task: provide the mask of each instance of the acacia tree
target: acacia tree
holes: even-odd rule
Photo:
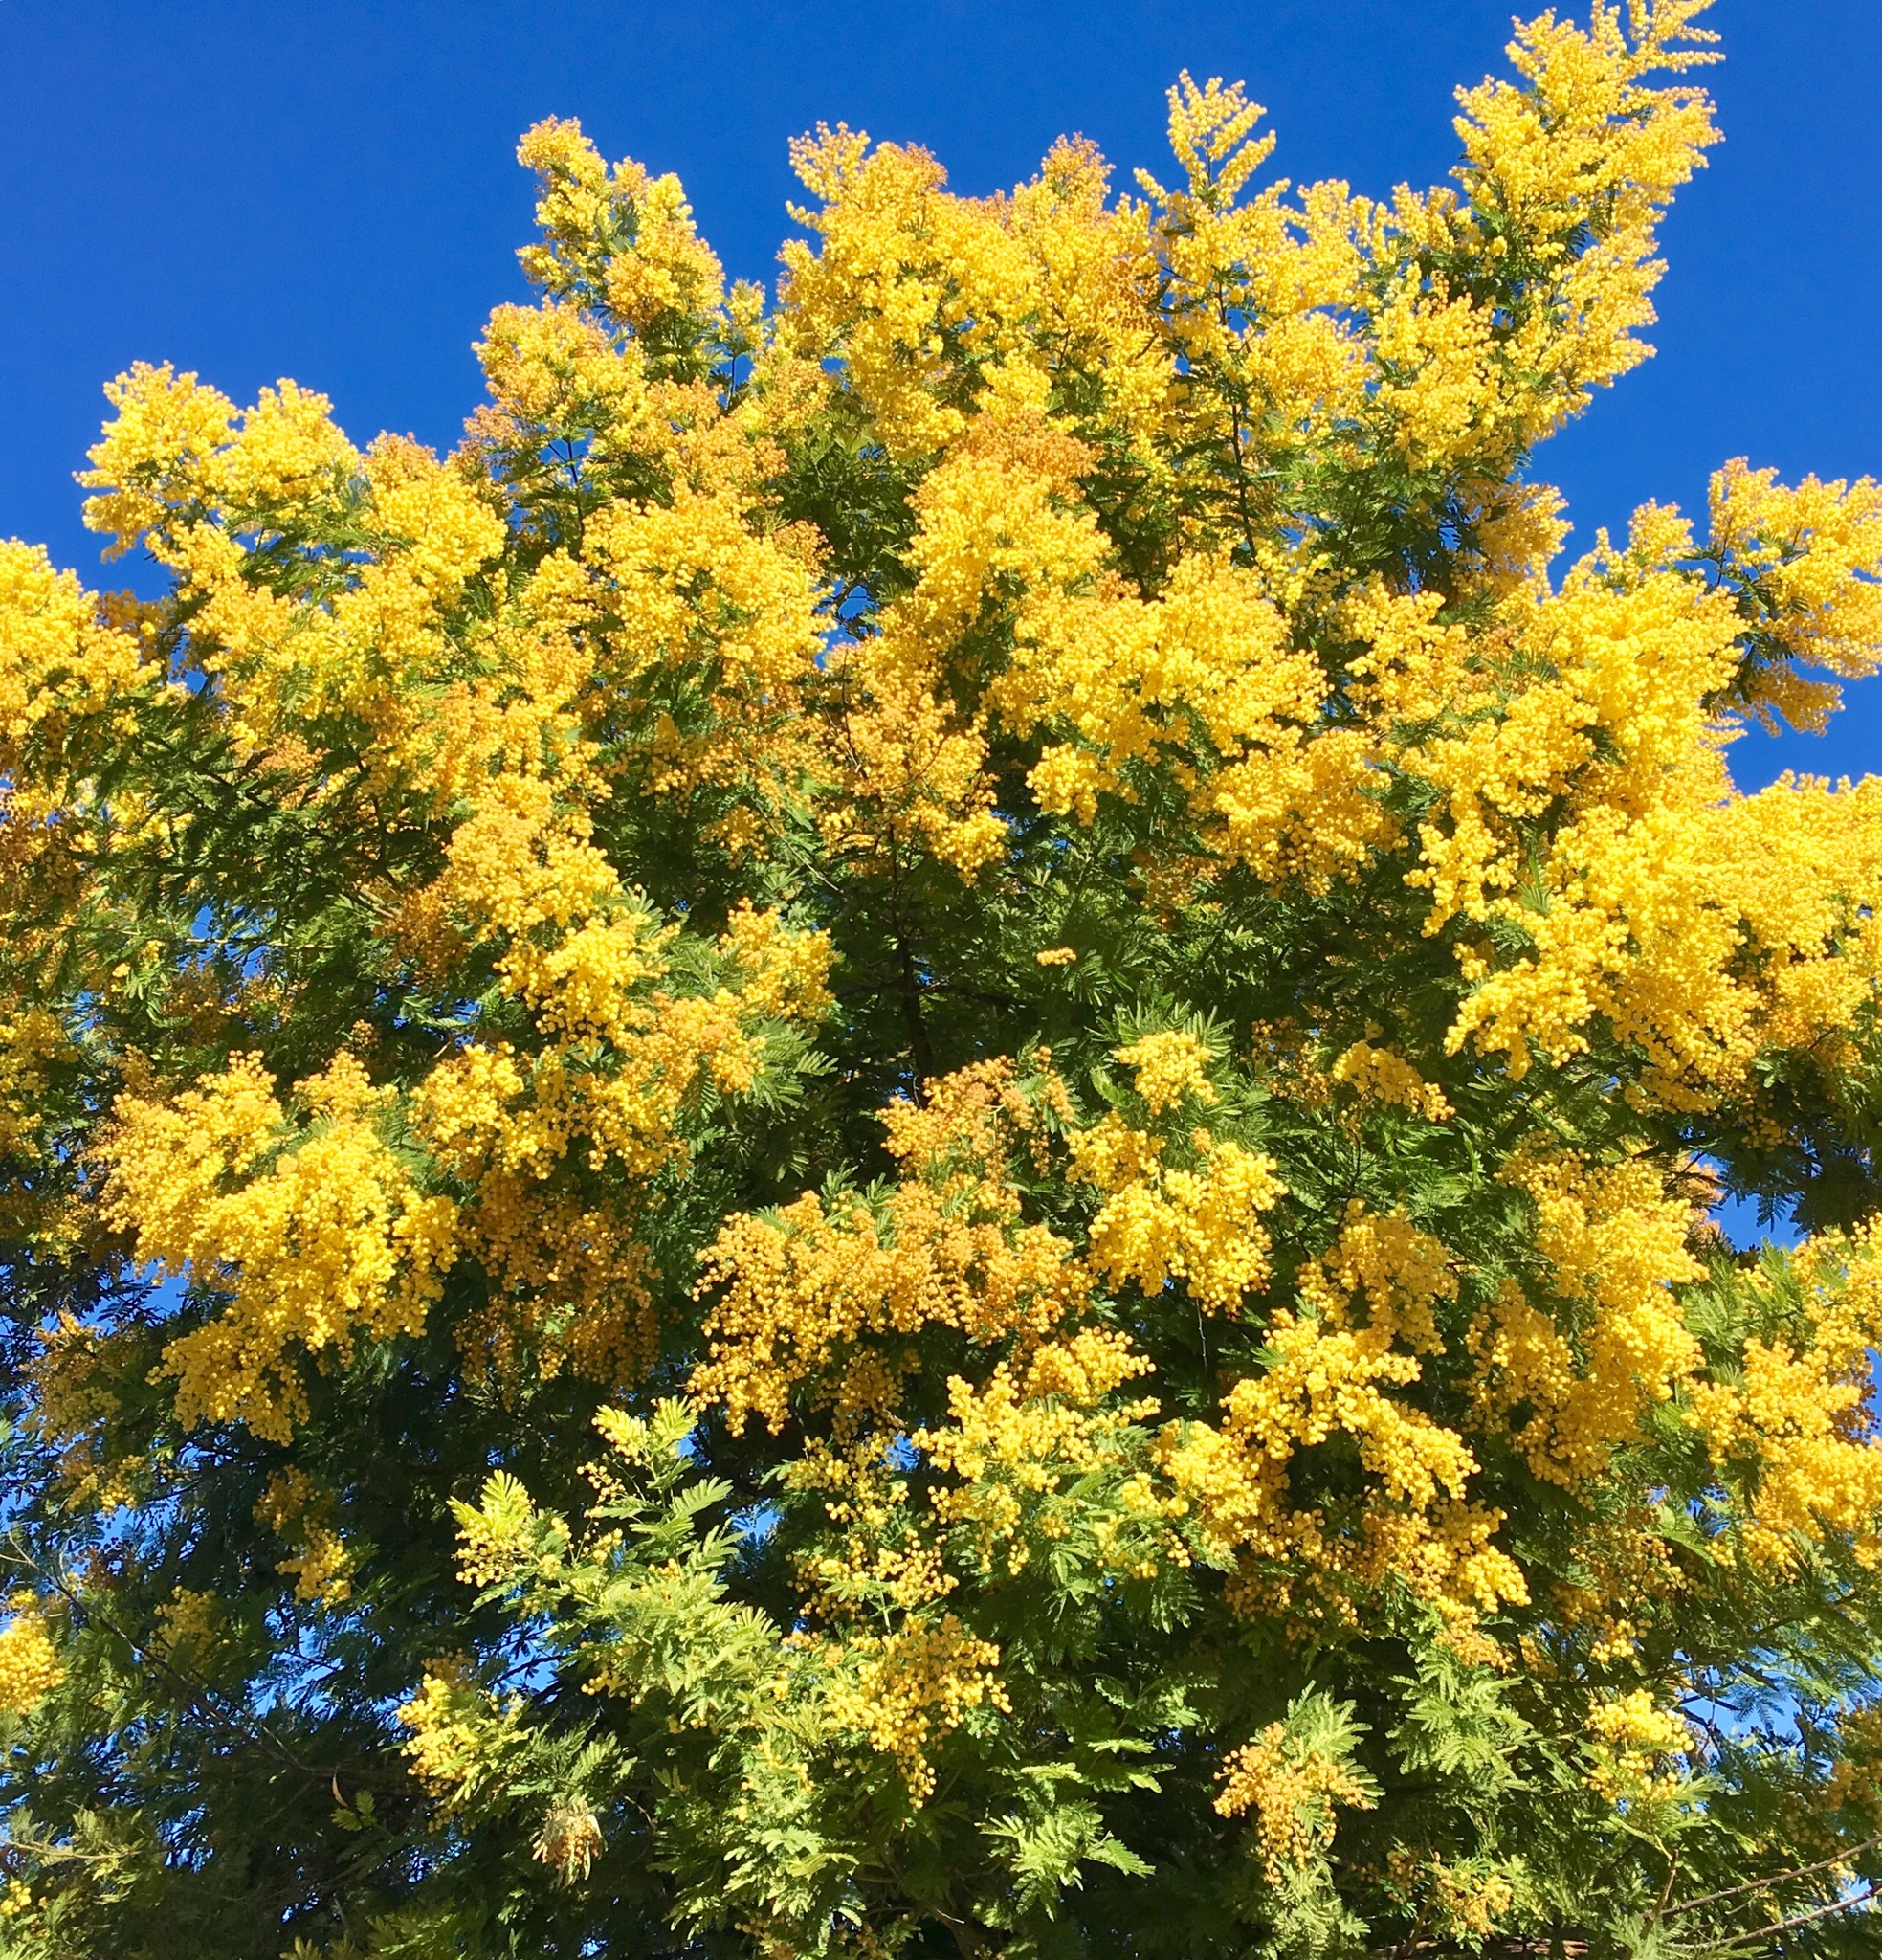
[[[113,385],[88,522],[169,574],[160,600],[94,595],[26,545],[0,546],[8,1610],[0,1640],[0,1952],[13,1956],[1069,1955],[1871,1952],[1882,1826],[1882,1483],[1867,1349],[1880,1340],[1882,781],[1734,789],[1727,745],[1762,725],[1814,728],[1882,657],[1882,492],[1725,465],[1703,527],[1658,504],[1561,571],[1561,501],[1531,473],[1535,447],[1646,355],[1656,221],[1713,140],[1694,0],[1520,28],[1509,79],[1462,92],[1456,186],[1373,205],[1340,184],[1260,183],[1271,145],[1239,89],[1182,80],[1169,99],[1177,182],[1117,197],[1094,149],[1067,141],[1009,196],[960,198],[927,154],[824,129],[794,151],[810,197],[776,299],[723,282],[673,178],[604,164],[572,122],[536,127],[538,305],[499,307],[479,348],[491,396],[449,458],[386,436],[362,453],[290,382],[243,412],[191,375],[141,367]],[[1721,1192],[1796,1220],[1803,1242],[1737,1253],[1710,1220]]]

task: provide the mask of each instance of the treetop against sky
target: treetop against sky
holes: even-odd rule
[[[0,172],[8,212],[0,358],[30,384],[0,391],[0,434],[14,464],[0,491],[0,532],[48,543],[58,564],[94,566],[69,476],[97,433],[100,380],[144,358],[200,372],[242,401],[287,373],[326,393],[350,431],[398,430],[449,449],[479,379],[469,348],[494,299],[523,297],[511,249],[528,221],[527,188],[509,161],[517,133],[548,114],[578,114],[602,149],[677,173],[730,275],[771,282],[791,179],[786,140],[825,119],[934,150],[959,190],[986,192],[1023,179],[1058,134],[1086,133],[1124,173],[1164,153],[1160,89],[1180,71],[1244,78],[1282,139],[1271,167],[1303,182],[1338,176],[1371,196],[1441,180],[1455,158],[1449,92],[1508,37],[1508,0],[1261,0],[948,2],[941,12],[897,0],[733,0],[710,9],[583,0],[522,11],[498,0],[326,0],[286,11],[214,0],[166,10],[136,0],[11,0],[0,10]],[[1882,83],[1882,51],[1868,0],[1815,0],[1806,8],[1718,0],[1710,16],[1732,58],[1709,77],[1728,139],[1669,218],[1652,362],[1553,445],[1546,474],[1567,492],[1577,551],[1650,497],[1696,508],[1719,457],[1742,454],[1791,479],[1864,475],[1882,444],[1882,408],[1866,380],[1871,321],[1882,306],[1882,146],[1871,107]],[[1761,784],[1783,770],[1862,774],[1876,749],[1868,703],[1859,698],[1825,738],[1759,739],[1734,759],[1742,781]]]

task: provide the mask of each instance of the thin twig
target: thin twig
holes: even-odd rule
[[[1668,1871],[1663,1888],[1650,1923],[1656,1924],[1664,1914],[1679,1868],[1680,1855],[1676,1848],[1671,1855]]]
[[[1834,1900],[1811,1910],[1707,1947],[1680,1949],[1696,1955],[1727,1950],[1767,1939],[1774,1935],[1835,1914],[1868,1904],[1878,1896],[1872,1889],[1857,1898]]]
[[[1871,1838],[1805,1866],[1752,1881],[1675,1904],[1655,1917],[1671,1918],[1698,1907],[1708,1905],[1783,1883],[1849,1860],[1882,1844],[1882,1832]]]

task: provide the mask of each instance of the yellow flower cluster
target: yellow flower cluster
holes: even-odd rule
[[[837,130],[799,149],[799,169],[825,203],[807,216],[823,248],[787,247],[786,337],[806,353],[842,352],[847,376],[893,454],[940,455],[916,494],[915,590],[881,610],[878,633],[841,657],[855,691],[845,730],[863,774],[857,830],[886,851],[912,840],[966,873],[997,852],[999,834],[979,771],[988,724],[1045,742],[1030,779],[1042,806],[1092,819],[1101,791],[1132,795],[1132,770],[1169,755],[1211,757],[1197,807],[1253,860],[1319,866],[1340,857],[1316,841],[1312,818],[1354,797],[1353,767],[1328,770],[1340,742],[1310,758],[1302,745],[1327,686],[1315,659],[1287,643],[1286,625],[1260,576],[1203,552],[1185,558],[1154,597],[1133,590],[1105,568],[1106,543],[1076,485],[1092,456],[1081,434],[1050,407],[1055,376],[1076,381],[1102,403],[1094,417],[1149,440],[1179,392],[1183,348],[1144,277],[1148,245],[1139,212],[1102,206],[1102,168],[1086,149],[1065,145],[1010,198],[980,203],[948,197],[930,159]],[[1006,622],[1012,651],[969,718],[947,707],[950,649],[995,619]],[[1295,271],[1295,307],[1350,295],[1357,256],[1339,256],[1349,284],[1332,295],[1325,272]],[[1271,200],[1262,207],[1262,245],[1292,253],[1288,223]],[[985,390],[971,415],[959,405],[967,375]],[[1320,251],[1333,222],[1317,206],[1309,223]],[[1351,822],[1370,834],[1377,820],[1354,806]]]
[[[1689,1206],[1650,1161],[1639,1158],[1603,1167],[1570,1153],[1520,1153],[1504,1170],[1505,1179],[1527,1192],[1536,1208],[1537,1246],[1561,1306],[1544,1311],[1511,1284],[1472,1329],[1469,1341],[1476,1359],[1478,1410],[1486,1422],[1523,1406],[1530,1412],[1512,1437],[1537,1476],[1568,1485],[1605,1471],[1616,1446],[1635,1437],[1644,1405],[1669,1401],[1697,1371],[1701,1356],[1672,1287],[1702,1273],[1688,1245]]]
[[[612,630],[594,682],[630,688],[692,679],[709,695],[711,721],[682,728],[670,713],[655,723],[647,753],[646,791],[662,795],[734,791],[743,832],[720,831],[734,848],[751,848],[778,828],[780,810],[798,791],[806,768],[841,768],[843,759],[816,752],[809,727],[793,712],[825,650],[815,612],[816,587],[808,539],[793,528],[762,529],[754,465],[720,485],[716,468],[697,491],[681,480],[669,503],[618,501],[598,512],[585,529],[584,553]]]
[[[853,1681],[831,1687],[830,1716],[837,1726],[860,1731],[874,1749],[895,1758],[914,1804],[919,1807],[934,1791],[936,1778],[931,1753],[937,1744],[977,1709],[1009,1713],[1010,1702],[998,1675],[999,1648],[969,1634],[953,1615],[944,1615],[932,1621],[912,1620],[895,1635],[856,1637],[843,1658],[856,1663]]]
[[[1577,1557],[1587,1583],[1556,1585],[1551,1603],[1563,1634],[1586,1640],[1588,1659],[1601,1667],[1636,1657],[1673,1605],[1690,1591],[1691,1580],[1659,1527],[1660,1522],[1651,1505],[1633,1503],[1614,1517],[1589,1516],[1577,1529]]]
[[[386,1103],[354,1058],[342,1054],[324,1074],[297,1085],[307,1124],[291,1126],[259,1058],[246,1055],[167,1103],[129,1095],[119,1101],[116,1126],[100,1150],[111,1172],[104,1207],[108,1222],[133,1234],[137,1256],[175,1275],[192,1274],[231,1295],[228,1309],[167,1346],[162,1370],[179,1380],[178,1412],[183,1421],[241,1421],[260,1436],[284,1443],[306,1405],[298,1354],[345,1359],[356,1338],[417,1330],[454,1254],[454,1208],[446,1198],[421,1195],[406,1164],[382,1137],[375,1120]]]
[[[1333,1251],[1302,1269],[1297,1310],[1278,1309],[1271,1321],[1266,1369],[1236,1383],[1223,1399],[1223,1425],[1172,1424],[1157,1437],[1160,1464],[1214,1555],[1244,1555],[1243,1605],[1252,1610],[1285,1610],[1298,1597],[1308,1611],[1351,1617],[1355,1598],[1391,1579],[1434,1604],[1463,1632],[1480,1613],[1527,1598],[1527,1585],[1516,1562],[1491,1543],[1502,1515],[1470,1503],[1466,1488],[1479,1462],[1464,1438],[1397,1392],[1420,1381],[1423,1355],[1444,1351],[1433,1309],[1455,1295],[1456,1281],[1443,1248],[1402,1217],[1377,1218],[1355,1202]],[[1351,1438],[1367,1478],[1362,1498],[1347,1516],[1335,1506],[1297,1507],[1291,1498],[1291,1470],[1337,1435]]]
[[[1867,478],[1852,485],[1807,477],[1793,490],[1778,484],[1775,470],[1751,470],[1747,458],[1736,458],[1711,479],[1708,553],[1725,581],[1757,609],[1760,637],[1737,686],[1738,698],[1770,726],[1775,716],[1802,729],[1820,730],[1841,698],[1834,680],[1809,679],[1796,671],[1800,662],[1847,679],[1873,674],[1882,656],[1882,487]]]
[[[1137,1090],[1154,1119],[1192,1098],[1202,1104],[1216,1102],[1216,1093],[1207,1076],[1211,1058],[1207,1045],[1191,1031],[1172,1030],[1148,1036],[1114,1051],[1114,1058],[1133,1071]]]
[[[362,457],[333,426],[325,399],[284,383],[243,413],[191,375],[140,365],[109,390],[118,411],[84,479],[101,492],[86,504],[87,523],[113,535],[116,551],[141,543],[175,572],[197,605],[191,627],[191,658],[224,684],[232,732],[245,746],[286,763],[305,754],[301,734],[308,718],[337,713],[356,719],[378,744],[394,750],[414,733],[435,675],[452,664],[446,621],[470,580],[503,546],[505,524],[473,481],[407,439],[386,437]],[[363,494],[365,523],[379,546],[327,599],[296,600],[252,577],[253,546],[334,519],[345,499]]]
[[[104,1384],[109,1363],[122,1357],[128,1344],[123,1334],[104,1335],[67,1311],[36,1333],[39,1351],[28,1366],[36,1402],[31,1423],[40,1438],[59,1451],[58,1473],[69,1503],[93,1503],[104,1516],[134,1503],[147,1462],[107,1448],[106,1428],[119,1407],[116,1393]]]
[[[836,954],[827,933],[791,929],[777,911],[759,911],[742,900],[734,909],[719,947],[738,974],[737,991],[748,1012],[814,1024],[824,1018],[833,1005],[828,983]]]
[[[477,1507],[458,1507],[458,1570],[465,1582],[480,1588],[511,1578],[532,1542],[536,1522],[535,1507],[522,1484],[507,1473],[498,1472],[486,1481]],[[624,1423],[619,1411],[602,1411],[595,1425],[618,1449],[626,1441],[620,1428],[602,1419],[609,1416]]]
[[[1334,1060],[1328,1074],[1334,1082],[1348,1084],[1363,1102],[1405,1108],[1433,1123],[1445,1122],[1455,1113],[1451,1104],[1441,1089],[1426,1080],[1411,1063],[1395,1051],[1363,1038],[1347,1046]]]
[[[1836,1725],[1839,1754],[1825,1792],[1826,1804],[1832,1808],[1847,1806],[1882,1826],[1882,1707],[1871,1702],[1847,1708]]]
[[[958,1591],[960,1577],[948,1569],[940,1545],[909,1504],[909,1479],[896,1468],[880,1441],[844,1448],[813,1443],[787,1468],[788,1488],[817,1495],[832,1532],[796,1561],[805,1613],[833,1626],[873,1624],[883,1610],[915,1614]]]
[[[1649,1691],[1642,1689],[1594,1704],[1583,1726],[1591,1740],[1588,1784],[1605,1799],[1616,1804],[1635,1804],[1664,1800],[1677,1793],[1683,1780],[1678,1762],[1694,1748],[1694,1734],[1687,1721],[1674,1710],[1658,1707]]]
[[[1498,1930],[1515,1904],[1517,1891],[1507,1872],[1484,1858],[1455,1862],[1435,1854],[1421,1860],[1408,1853],[1394,1853],[1388,1866],[1395,1883],[1408,1894],[1424,1893],[1425,1912],[1434,1934],[1475,1949]]]
[[[255,1516],[292,1548],[291,1555],[278,1563],[277,1570],[295,1579],[295,1598],[337,1607],[350,1597],[353,1559],[333,1525],[334,1503],[297,1466],[274,1472],[255,1508]]]
[[[187,1664],[199,1666],[211,1655],[227,1629],[221,1602],[212,1594],[177,1586],[168,1599],[157,1606],[156,1616],[165,1650]]]
[[[649,1182],[685,1150],[679,1126],[704,1094],[747,1092],[759,1068],[752,1025],[766,1019],[815,1020],[828,1007],[829,941],[746,905],[736,908],[719,946],[721,984],[709,992],[675,991],[668,984],[674,933],[629,892],[597,844],[584,796],[598,792],[587,748],[568,722],[568,707],[591,678],[544,591],[566,574],[541,568],[529,602],[554,658],[523,663],[521,695],[449,700],[424,768],[438,791],[469,800],[450,837],[440,877],[402,899],[393,932],[441,979],[484,947],[504,993],[527,1009],[545,1047],[479,1040],[444,1058],[415,1091],[410,1117],[433,1162],[469,1191],[456,1221],[459,1250],[476,1258],[494,1282],[490,1308],[461,1329],[462,1343],[508,1378],[528,1359],[546,1373],[565,1365],[605,1382],[630,1378],[651,1348],[647,1257],[637,1238],[636,1204]],[[647,538],[631,548],[625,516],[610,528],[597,521],[596,558],[613,568],[625,597],[631,550],[648,594],[660,594],[682,639],[697,610],[673,605],[675,584],[659,585]],[[669,523],[663,577],[684,589],[709,565],[720,580],[738,579],[736,543],[722,526],[685,545]],[[760,691],[775,683],[743,591],[736,608]],[[627,1182],[604,1202],[576,1189],[575,1166],[617,1170]],[[660,657],[659,629],[651,624],[643,660]]]
[[[1284,1724],[1272,1723],[1255,1740],[1229,1751],[1219,1773],[1222,1786],[1213,1804],[1220,1815],[1233,1817],[1254,1811],[1257,1853],[1271,1882],[1282,1882],[1285,1872],[1304,1866],[1326,1852],[1336,1837],[1336,1807],[1371,1809],[1374,1799],[1353,1771],[1331,1756],[1288,1735]]]
[[[550,118],[531,128],[519,146],[519,160],[538,173],[540,189],[536,219],[543,240],[519,254],[527,276],[552,295],[602,302],[643,339],[653,338],[672,317],[708,314],[720,301],[723,278],[716,256],[697,235],[678,180],[670,174],[654,178],[635,163],[607,167],[574,120]]]
[[[905,1340],[929,1325],[953,1326],[983,1347],[1014,1339],[1033,1345],[1080,1309],[1090,1281],[1066,1242],[1046,1227],[1022,1224],[1007,1164],[1014,1132],[1032,1126],[1033,1111],[1017,1092],[1012,1063],[982,1063],[929,1084],[925,1105],[897,1101],[882,1112],[889,1151],[903,1172],[878,1216],[857,1197],[830,1207],[811,1192],[773,1214],[734,1217],[702,1256],[698,1293],[715,1295],[706,1318],[707,1357],[692,1375],[691,1392],[699,1404],[721,1406],[736,1429],[756,1415],[775,1432],[789,1418],[795,1394],[807,1389],[847,1425],[893,1414],[907,1361]]]
[[[948,1424],[918,1432],[913,1439],[938,1469],[962,1479],[960,1485],[936,1489],[929,1500],[938,1524],[969,1526],[979,1557],[990,1568],[997,1547],[1004,1547],[1004,1566],[1008,1572],[1023,1570],[1030,1552],[1018,1534],[1030,1510],[1042,1536],[1063,1536],[1067,1526],[1057,1511],[1039,1503],[1101,1467],[1123,1467],[1129,1459],[1124,1429],[1157,1413],[1158,1403],[1147,1398],[1107,1409],[1099,1407],[1126,1382],[1155,1370],[1115,1329],[1088,1328],[1037,1348],[1020,1378],[1003,1362],[981,1391],[958,1376],[948,1381]],[[1125,1480],[1119,1504],[1139,1522],[1160,1526],[1167,1509],[1141,1476]],[[1121,1521],[1103,1520],[1102,1537],[1107,1554],[1115,1549]],[[1183,1560],[1179,1541],[1164,1529],[1158,1536],[1170,1556]]]
[[[1745,1551],[1754,1564],[1782,1572],[1797,1570],[1829,1535],[1845,1541],[1865,1565],[1882,1565],[1882,1449],[1877,1446],[1872,1415],[1872,1354],[1882,1344],[1882,1271],[1873,1226],[1847,1237],[1836,1234],[1809,1242],[1797,1257],[1803,1305],[1800,1325],[1787,1337],[1747,1339],[1738,1379],[1698,1383],[1689,1392],[1693,1417],[1717,1468],[1750,1469],[1756,1479],[1738,1519]],[[1751,1283],[1768,1293],[1769,1281],[1760,1274]]]
[[[1879,879],[1875,791],[1785,781],[1749,799],[1734,792],[1724,767],[1716,703],[1741,681],[1746,602],[1688,573],[1697,548],[1677,514],[1646,506],[1625,553],[1603,547],[1486,641],[1432,625],[1429,601],[1374,594],[1348,601],[1344,616],[1368,648],[1359,663],[1382,722],[1417,739],[1386,747],[1392,763],[1440,793],[1420,830],[1420,861],[1409,879],[1431,891],[1430,932],[1459,918],[1517,927],[1533,950],[1494,964],[1482,942],[1463,941],[1463,970],[1473,983],[1449,1042],[1498,1053],[1517,1077],[1538,1052],[1559,1062],[1584,1051],[1602,1021],[1650,1064],[1636,1097],[1689,1110],[1739,1091],[1760,1046],[1809,1042],[1849,1026],[1874,965],[1864,915]],[[1817,632],[1854,642],[1872,631],[1873,588],[1850,571],[1855,553],[1876,550],[1860,484],[1795,565],[1813,571]],[[1551,806],[1569,810],[1537,859],[1531,827]]]
[[[435,1659],[426,1668],[418,1691],[396,1710],[398,1722],[410,1732],[402,1748],[419,1782],[448,1809],[464,1802],[478,1779],[488,1773],[500,1743],[518,1727],[517,1706],[502,1709],[475,1682],[461,1658]]]
[[[638,1194],[662,1168],[684,1152],[677,1123],[705,1081],[732,1091],[750,1087],[754,1072],[735,996],[674,998],[653,988],[631,1003],[608,985],[608,1013],[617,1026],[619,1064],[610,1074],[595,1069],[589,1057],[558,1046],[533,1058],[505,1043],[473,1047],[438,1065],[414,1097],[413,1124],[434,1159],[472,1192],[459,1214],[459,1245],[477,1258],[496,1285],[491,1312],[463,1330],[466,1345],[484,1347],[499,1374],[510,1374],[525,1350],[546,1373],[568,1362],[589,1378],[612,1381],[631,1377],[647,1349],[647,1258],[635,1236]],[[600,1203],[563,1181],[576,1162],[622,1173],[626,1187]],[[611,983],[638,962],[630,952],[626,961],[564,962],[555,979],[590,983],[605,963]],[[632,944],[629,934],[614,934],[616,956]],[[597,932],[585,951],[601,953]]]
[[[1549,13],[1518,26],[1508,52],[1520,81],[1491,80],[1459,93],[1463,161],[1456,173],[1471,202],[1463,209],[1448,193],[1400,193],[1392,215],[1406,272],[1377,322],[1379,357],[1389,378],[1381,395],[1406,447],[1420,457],[1474,452],[1493,473],[1585,405],[1588,387],[1608,385],[1651,352],[1633,334],[1655,318],[1649,298],[1663,267],[1654,257],[1654,229],[1672,192],[1691,176],[1718,136],[1700,90],[1648,84],[1655,71],[1678,72],[1717,57],[1704,45],[1715,37],[1692,25],[1706,0],[1663,0],[1651,10],[1629,9],[1630,45],[1620,8],[1597,3],[1586,29]],[[1461,247],[1482,253],[1489,261],[1519,249],[1539,268],[1536,285],[1500,317],[1496,301],[1419,277],[1418,255]]]
[[[108,708],[139,679],[143,654],[135,635],[107,622],[98,600],[86,593],[74,574],[55,571],[44,548],[8,540],[0,545],[0,759],[10,774],[16,774],[28,741],[55,739],[63,722]]]
[[[1187,1141],[1195,1169],[1166,1165],[1162,1139],[1129,1127],[1114,1110],[1096,1125],[1070,1136],[1073,1179],[1095,1185],[1107,1195],[1090,1229],[1090,1259],[1095,1270],[1117,1285],[1132,1283],[1153,1296],[1172,1279],[1182,1280],[1198,1305],[1209,1312],[1235,1314],[1246,1292],[1266,1282],[1271,1240],[1259,1218],[1285,1195],[1271,1158],[1198,1128]],[[1199,1073],[1183,1086],[1191,1097],[1209,1085]],[[1160,1095],[1177,1085],[1167,1072],[1156,1087]]]
[[[38,1604],[31,1593],[16,1592],[7,1602],[12,1616],[0,1631],[0,1712],[12,1715],[30,1714],[63,1681],[65,1671],[47,1631],[47,1623]]]

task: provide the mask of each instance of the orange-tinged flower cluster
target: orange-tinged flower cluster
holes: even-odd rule
[[[1362,1783],[1346,1765],[1289,1735],[1283,1723],[1272,1723],[1256,1739],[1231,1751],[1224,1761],[1214,1808],[1225,1817],[1255,1812],[1257,1853],[1272,1881],[1278,1882],[1284,1870],[1302,1866],[1330,1848],[1336,1833],[1338,1807],[1371,1809],[1373,1800]]]
[[[701,1294],[715,1295],[706,1322],[707,1356],[693,1375],[692,1392],[700,1404],[721,1406],[736,1429],[756,1415],[775,1431],[783,1428],[804,1389],[849,1425],[892,1414],[912,1354],[908,1340],[933,1325],[957,1328],[977,1345],[1036,1344],[1080,1309],[1091,1284],[1067,1242],[1044,1226],[1024,1224],[1007,1166],[1015,1132],[1032,1126],[1034,1111],[1019,1093],[1011,1064],[980,1064],[930,1085],[925,1106],[899,1101],[882,1112],[889,1150],[903,1173],[878,1214],[857,1197],[829,1203],[810,1192],[773,1214],[733,1218],[702,1256]]]

